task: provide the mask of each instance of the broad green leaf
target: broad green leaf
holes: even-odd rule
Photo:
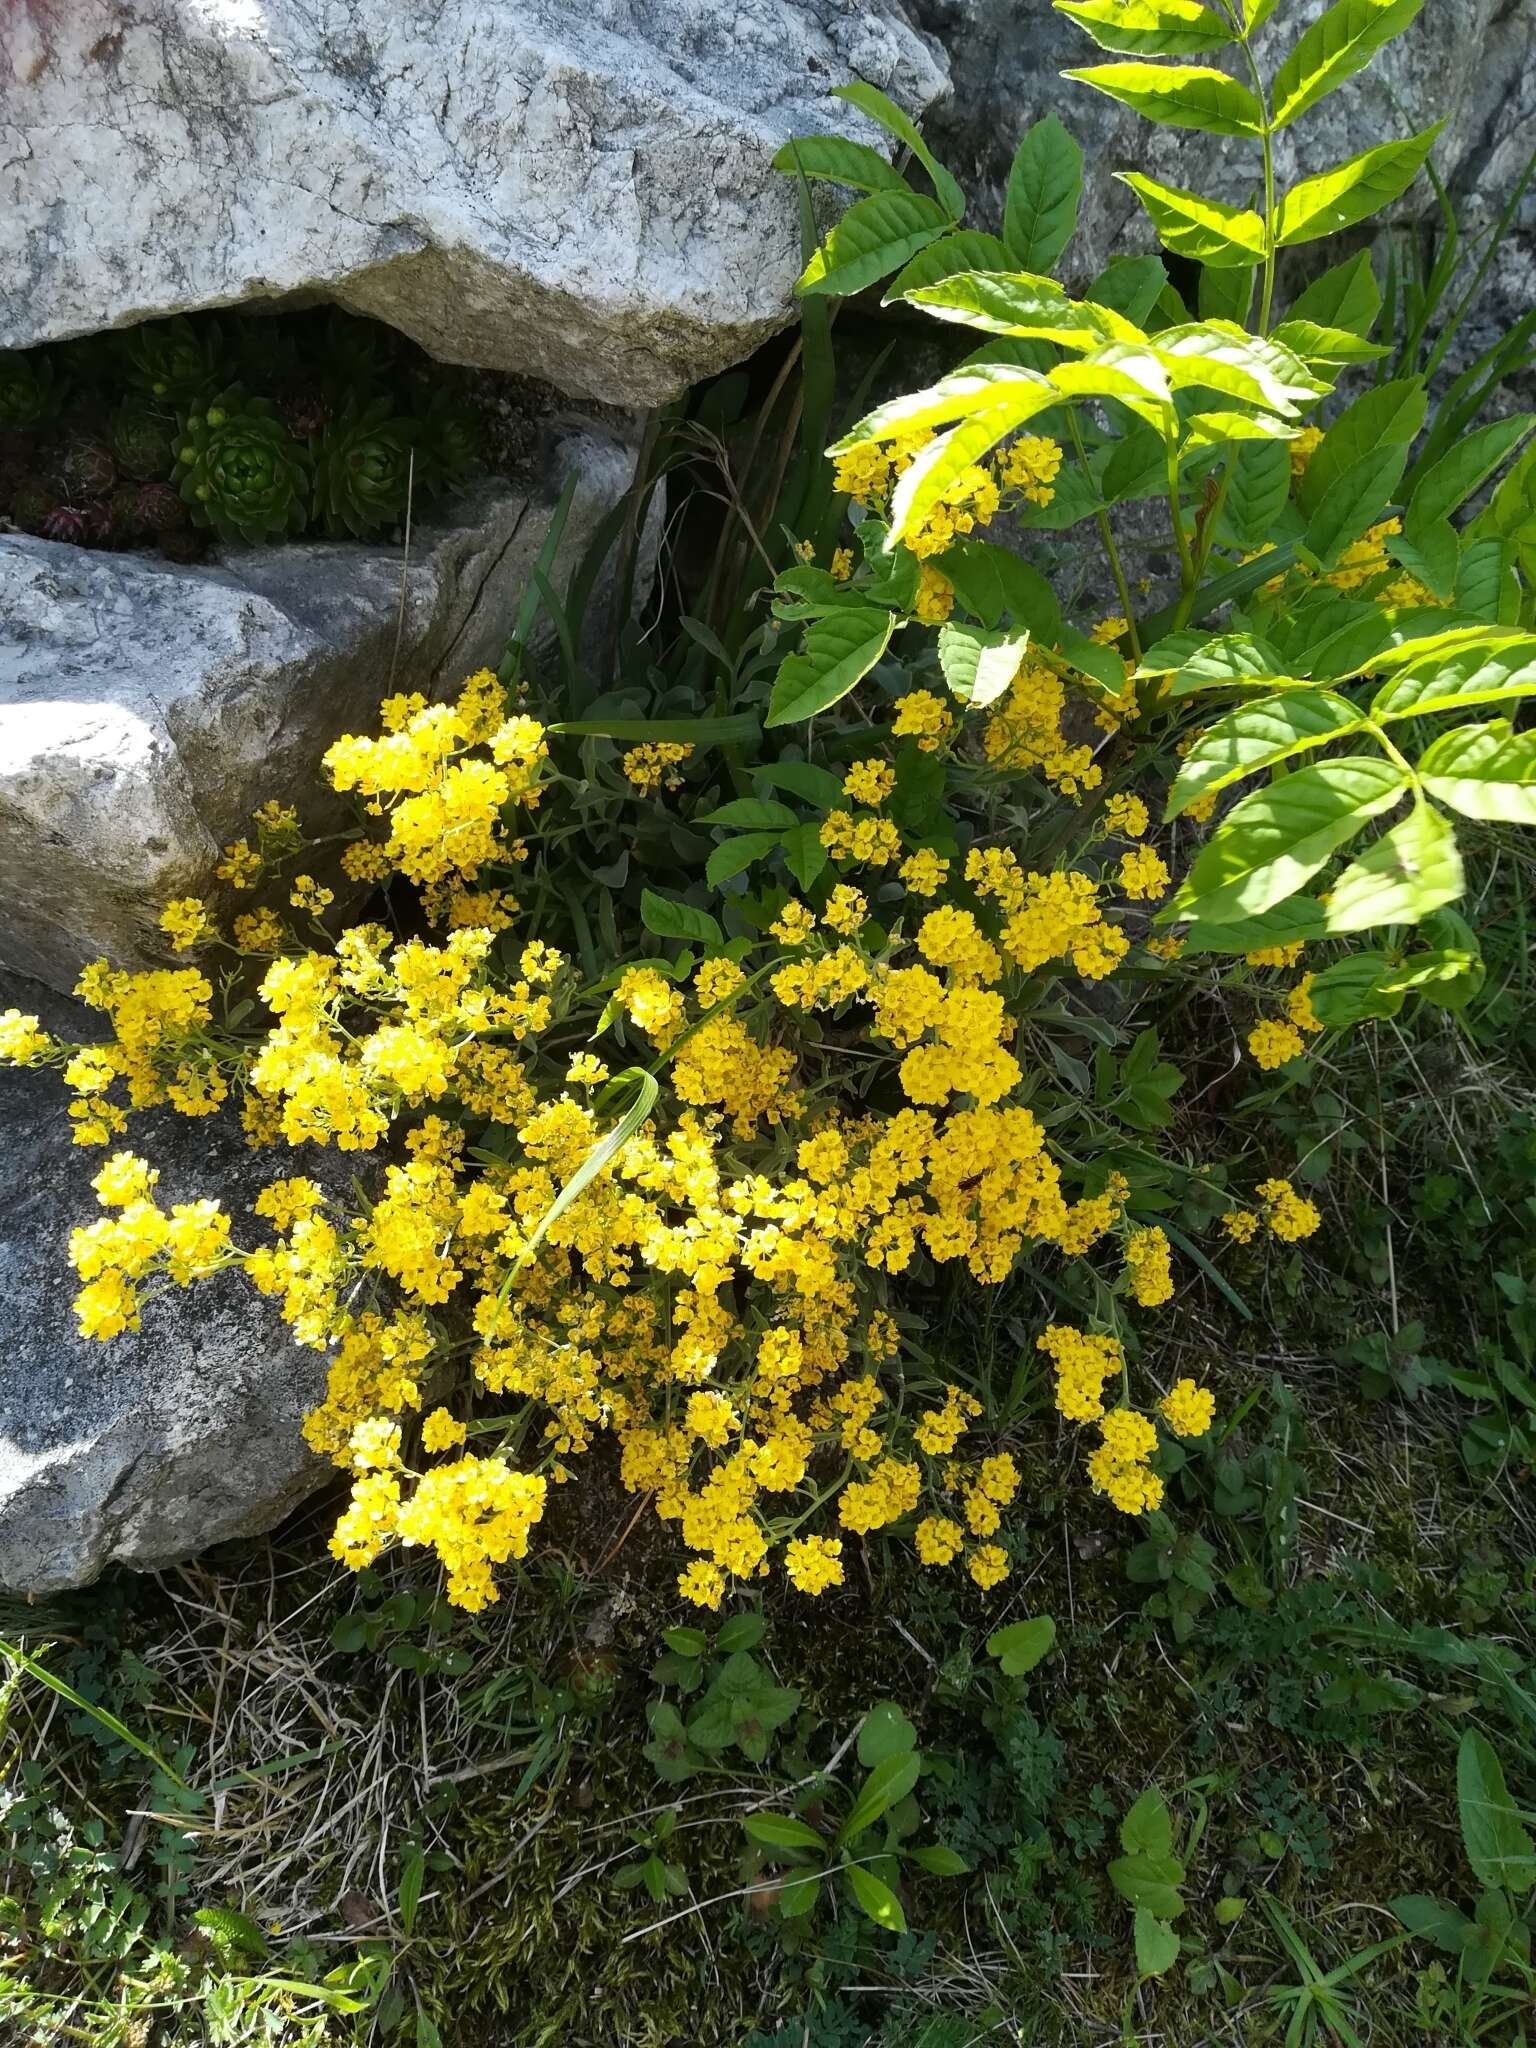
[[[822,811],[838,807],[844,800],[840,779],[828,770],[808,762],[782,761],[759,764],[752,769],[754,779],[785,790]]]
[[[1464,927],[1470,945],[1437,947],[1427,952],[1417,953],[1383,971],[1379,985],[1389,993],[1417,992],[1434,1005],[1453,1011],[1464,1007],[1481,988],[1486,978],[1486,968],[1469,928]],[[1455,918],[1455,913],[1445,909],[1426,920],[1423,929],[1427,937],[1440,922]]]
[[[1269,539],[1288,501],[1291,484],[1290,451],[1285,446],[1249,444],[1237,450],[1221,518],[1221,532],[1242,548],[1259,548]]]
[[[916,1743],[916,1730],[899,1706],[889,1701],[878,1703],[866,1714],[859,1730],[856,1753],[861,1764],[868,1769],[890,1757],[912,1753]]]
[[[1035,1668],[1054,1646],[1056,1635],[1055,1623],[1051,1617],[1037,1617],[1007,1625],[988,1638],[987,1649],[999,1662],[1005,1676],[1022,1676]]]
[[[833,578],[829,572],[812,565],[799,565],[781,572],[776,581],[772,607],[777,618],[788,621],[816,618],[837,610],[857,609],[868,605],[868,595],[849,583]]]
[[[748,1837],[766,1847],[784,1850],[809,1849],[819,1851],[824,1846],[823,1839],[816,1830],[803,1821],[784,1815],[762,1813],[745,1816],[742,1825]]]
[[[1441,122],[1413,137],[1380,145],[1319,176],[1302,181],[1286,193],[1279,206],[1277,245],[1289,246],[1327,236],[1369,218],[1400,196],[1413,182],[1442,126]]]
[[[1339,366],[1379,359],[1390,352],[1385,345],[1372,343],[1348,329],[1321,325],[1309,319],[1290,317],[1272,329],[1272,338],[1289,349],[1304,362]]]
[[[1514,731],[1507,719],[1457,728],[1436,738],[1417,765],[1427,793],[1464,816],[1507,823],[1536,824],[1536,730]]]
[[[1093,304],[1074,301],[1051,279],[1026,274],[1006,275],[967,273],[915,291],[909,300],[943,319],[998,334],[1045,340],[1067,348],[1086,349],[1114,339],[1141,339],[1116,313]]]
[[[1135,672],[1138,678],[1177,674],[1193,656],[1212,642],[1213,636],[1208,630],[1186,627],[1169,634],[1144,650]]]
[[[1086,298],[1116,311],[1138,328],[1144,328],[1167,282],[1166,272],[1160,258],[1154,255],[1115,258],[1087,289]]]
[[[1157,1917],[1145,1907],[1136,1907],[1133,1921],[1135,1957],[1138,1972],[1142,1977],[1164,1975],[1178,1959],[1181,1948],[1179,1936],[1168,1922]]]
[[[1312,764],[1244,798],[1215,831],[1171,905],[1160,915],[1162,921],[1233,923],[1258,914],[1294,894],[1372,818],[1396,804],[1408,783],[1404,770],[1375,755]]]
[[[1108,1865],[1108,1874],[1117,1892],[1135,1907],[1145,1909],[1162,1919],[1171,1920],[1185,1912],[1185,1902],[1179,1889],[1184,1879],[1184,1866],[1177,1858],[1138,1853],[1116,1859]]]
[[[942,1845],[931,1845],[910,1850],[905,1852],[909,1860],[915,1863],[927,1873],[938,1876],[954,1876],[968,1873],[970,1865],[952,1849]]]
[[[1254,210],[1235,208],[1134,172],[1115,174],[1133,190],[1147,212],[1162,243],[1174,253],[1213,267],[1251,267],[1264,256],[1264,223]]]
[[[1389,1902],[1389,1909],[1410,1932],[1431,1940],[1448,1953],[1457,1954],[1465,1948],[1473,1925],[1455,1906],[1426,1894],[1398,1896]]]
[[[1497,536],[1462,542],[1453,601],[1457,611],[1494,624],[1499,620],[1506,590],[1513,572],[1513,546]]]
[[[950,219],[958,221],[966,211],[964,195],[955,179],[935,158],[911,120],[879,89],[863,81],[855,81],[847,85],[833,88],[833,96],[857,107],[905,145],[924,167],[933,182],[939,199]]]
[[[1387,544],[1390,554],[1408,573],[1424,585],[1433,597],[1445,602],[1451,600],[1455,587],[1460,555],[1460,538],[1448,518],[1415,521],[1410,509],[1407,532],[1389,538]]]
[[[1123,1817],[1119,1831],[1120,1846],[1127,1856],[1170,1857],[1172,1852],[1172,1821],[1165,1797],[1155,1784],[1142,1793]]]
[[[1409,657],[1381,688],[1371,706],[1371,716],[1384,720],[1421,716],[1438,711],[1468,709],[1481,704],[1508,701],[1536,694],[1536,635],[1507,635],[1500,641],[1437,648],[1431,643],[1426,651],[1410,654],[1410,648],[1398,652]]]
[[[1407,448],[1400,444],[1387,444],[1361,457],[1331,483],[1312,513],[1306,529],[1305,544],[1326,568],[1333,566],[1347,546],[1364,534],[1386,509],[1406,467]]]
[[[1201,265],[1199,274],[1197,308],[1201,319],[1223,318],[1245,327],[1250,315],[1257,276],[1257,267],[1242,269],[1235,266]]]
[[[714,917],[702,909],[646,888],[641,891],[641,921],[646,930],[657,936],[686,939],[714,951],[724,945],[722,930]]]
[[[941,669],[952,693],[962,703],[981,709],[993,703],[1008,690],[1028,649],[1030,638],[1028,631],[1013,635],[952,621],[941,627],[938,637],[938,652]]]
[[[900,1934],[906,1932],[907,1925],[898,1897],[885,1882],[858,1864],[847,1864],[843,1869],[856,1902],[867,1917],[880,1927]]]
[[[725,841],[714,848],[707,860],[705,870],[706,880],[713,886],[731,878],[775,851],[779,845],[779,834],[767,832],[754,832],[740,835]]]
[[[780,844],[786,864],[802,891],[809,891],[828,864],[829,854],[821,840],[819,826],[813,821],[798,825],[782,834]]]
[[[802,294],[850,296],[903,266],[922,248],[952,227],[951,218],[937,202],[915,192],[881,192],[855,203],[832,228],[807,265],[796,287]]]
[[[1250,36],[1266,23],[1275,10],[1278,0],[1242,0],[1244,24]]]
[[[1380,313],[1382,300],[1367,249],[1324,272],[1303,291],[1288,309],[1286,320],[1309,320],[1329,327],[1345,329],[1364,339],[1370,334]]]
[[[1064,622],[1057,636],[1058,651],[1063,658],[1085,675],[1100,683],[1112,695],[1117,696],[1124,690],[1127,674],[1126,662],[1114,648],[1101,645]]]
[[[896,276],[885,292],[883,303],[889,304],[905,297],[908,292],[934,284],[950,276],[969,272],[1008,271],[1012,266],[1008,251],[997,237],[977,231],[961,230],[926,245]]]
[[[1364,67],[1377,50],[1407,27],[1418,13],[1423,0],[1338,0],[1303,35],[1276,75],[1271,96],[1273,124],[1277,130],[1286,126]]]
[[[759,798],[747,797],[732,800],[699,818],[699,824],[728,826],[734,829],[752,831],[775,831],[789,828],[800,822],[796,814],[783,804]]]
[[[870,442],[879,442],[943,425],[971,414],[1009,405],[1016,406],[1019,425],[1034,413],[1060,402],[1061,392],[1039,373],[1009,365],[981,364],[956,371],[931,387],[900,397],[871,411],[827,451],[833,457]],[[790,569],[779,578],[781,585],[797,573]]]
[[[1477,517],[1472,530],[1479,536],[1516,537],[1536,525],[1536,442],[1528,445],[1496,490],[1490,503]]]
[[[1205,385],[1283,414],[1295,414],[1326,394],[1330,386],[1307,369],[1292,351],[1273,339],[1249,334],[1230,321],[1213,320],[1162,330],[1150,344],[1160,361],[1167,365],[1176,388]]]
[[[1204,732],[1193,745],[1183,763],[1169,796],[1166,815],[1171,821],[1200,798],[1221,790],[1255,772],[1360,729],[1365,717],[1351,702],[1329,691],[1298,689],[1238,707]]]
[[[1059,604],[1047,579],[1017,555],[996,544],[967,538],[951,546],[942,557],[942,572],[953,582],[958,602],[990,628],[998,625],[1006,614],[1017,629],[1026,629],[1038,641],[1052,647],[1057,641],[1062,624]]]
[[[1319,1021],[1329,1030],[1345,1030],[1363,1021],[1395,1016],[1402,1007],[1403,992],[1382,987],[1382,976],[1390,971],[1389,957],[1379,951],[1351,955],[1333,963],[1314,975],[1309,988],[1309,1000]]]
[[[1387,607],[1347,604],[1343,623],[1331,631],[1321,624],[1306,660],[1316,680],[1329,681],[1354,676],[1361,672],[1407,665],[1409,648],[1425,648],[1426,627],[1450,616],[1442,606]],[[1466,643],[1457,641],[1443,650],[1448,652]]]
[[[895,546],[921,527],[930,510],[970,466],[977,462],[1020,423],[1019,404],[998,406],[969,418],[921,451],[904,472],[893,498],[888,546]],[[777,723],[771,709],[766,724]]]
[[[1398,824],[1379,839],[1336,880],[1325,911],[1329,933],[1353,932],[1384,924],[1418,922],[1424,915],[1460,897],[1466,883],[1451,821],[1427,803],[1420,803]]]
[[[1120,62],[1065,70],[1061,76],[1089,85],[1146,118],[1165,125],[1229,136],[1259,136],[1264,126],[1263,109],[1252,91],[1224,72],[1206,66]]]
[[[1536,638],[1529,630],[1458,620],[1441,608],[1420,608],[1397,616],[1438,622],[1438,630],[1416,630],[1410,637],[1391,637],[1358,664],[1361,673],[1390,673],[1421,666],[1432,660],[1447,660],[1465,653],[1476,653],[1486,658],[1513,653],[1523,660]]]
[[[1167,689],[1174,700],[1211,689],[1237,685],[1268,690],[1278,680],[1285,680],[1285,664],[1269,641],[1250,633],[1234,632],[1205,637],[1180,665]]]
[[[1345,409],[1331,425],[1309,459],[1297,496],[1304,511],[1311,514],[1327,490],[1346,470],[1382,446],[1411,443],[1424,423],[1427,401],[1421,377],[1396,380],[1371,389]]]
[[[1324,936],[1323,907],[1310,897],[1295,896],[1254,917],[1229,924],[1202,924],[1192,927],[1183,940],[1185,954],[1193,955],[1208,953],[1241,954],[1262,948],[1289,945],[1298,939],[1309,942]]]
[[[805,1917],[813,1910],[824,1873],[816,1872],[804,1875],[786,1875],[779,1892],[779,1910],[782,1918],[789,1920]]]
[[[1470,1729],[1462,1736],[1457,1765],[1458,1801],[1464,1845],[1473,1873],[1484,1887],[1524,1894],[1536,1881],[1536,1850],[1510,1797],[1498,1756],[1484,1736]]]
[[[901,175],[874,147],[832,135],[794,137],[782,146],[772,160],[774,168],[789,175],[829,180],[868,193],[911,190]]]
[[[1194,0],[1053,0],[1057,10],[1080,25],[1102,49],[1129,56],[1188,56],[1205,54],[1231,45],[1231,29],[1216,12]]]
[[[807,630],[803,653],[787,657],[777,673],[765,725],[770,727],[808,720],[829,708],[852,690],[883,656],[895,625],[894,613],[873,609],[836,612],[813,622]]]
[[[921,1769],[921,1757],[915,1752],[909,1751],[890,1754],[881,1758],[869,1772],[837,1837],[838,1845],[850,1842],[872,1825],[883,1813],[906,1797],[916,1783]]]
[[[1461,507],[1525,440],[1536,425],[1536,415],[1523,414],[1493,422],[1462,439],[1417,479],[1408,504],[1407,529],[1411,535],[1416,524],[1444,519]]]
[[[1016,269],[1044,276],[1053,269],[1074,232],[1083,178],[1081,149],[1053,112],[1026,129],[1011,165],[1005,200],[1003,238]]]

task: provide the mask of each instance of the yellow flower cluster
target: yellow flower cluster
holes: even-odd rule
[[[644,794],[664,787],[675,789],[681,786],[681,777],[677,772],[680,765],[692,756],[694,749],[690,743],[649,741],[642,743],[626,751],[620,760],[622,772],[633,787]]]
[[[1087,743],[1070,744],[1064,733],[1062,722],[1067,703],[1064,683],[1055,670],[1042,662],[1026,659],[985,724],[982,749],[988,764],[1001,774],[1018,774],[1037,769],[1051,785],[1075,800],[1098,786],[1103,776]]]
[[[1246,1245],[1254,1240],[1262,1224],[1281,1242],[1296,1242],[1313,1235],[1320,1226],[1321,1215],[1315,1204],[1297,1194],[1289,1180],[1276,1177],[1261,1183],[1257,1191],[1263,1207],[1262,1214],[1251,1209],[1241,1208],[1226,1212],[1219,1220],[1233,1242]]]

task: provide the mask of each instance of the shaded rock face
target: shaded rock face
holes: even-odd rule
[[[1155,239],[1138,200],[1113,174],[1131,168],[1233,204],[1251,204],[1260,179],[1257,144],[1152,125],[1091,88],[1060,76],[1061,70],[1107,60],[1081,29],[1042,0],[909,0],[909,13],[949,56],[953,95],[930,113],[925,132],[971,198],[968,226],[998,228],[1009,165],[1023,129],[1054,111],[1085,150],[1085,188],[1077,238],[1068,256],[1069,282],[1083,285],[1115,255],[1155,247]],[[1385,139],[1447,120],[1434,159],[1440,174],[1474,219],[1498,210],[1536,140],[1536,75],[1528,61],[1536,20],[1531,0],[1431,0],[1411,27],[1361,74],[1277,137],[1277,171],[1282,185],[1315,174]],[[1323,12],[1327,0],[1288,0],[1262,33],[1258,45],[1267,76],[1304,29]],[[1419,181],[1411,203],[1428,215],[1436,204],[1427,180]],[[1536,199],[1528,199],[1531,223],[1536,226]]]
[[[102,1213],[89,1186],[104,1154],[72,1146],[66,1094],[55,1072],[28,1071],[0,1076],[6,1136],[5,1174],[0,1187],[0,1588],[43,1594],[89,1583],[112,1561],[156,1569],[222,1540],[264,1532],[332,1475],[301,1439],[301,1418],[324,1394],[326,1360],[294,1344],[276,1309],[234,1273],[146,1304],[142,1333],[90,1344],[78,1337],[71,1303],[78,1284],[67,1259],[70,1230]],[[133,1139],[163,1169],[158,1195],[164,1205],[205,1195],[218,1197],[240,1218],[274,1167],[247,1149],[236,1117],[222,1113],[193,1123],[174,1116],[146,1118]],[[49,1028],[76,1039],[99,1036],[100,1017],[33,984],[3,978],[0,1005],[40,1013]],[[337,1177],[336,1155],[310,1154],[297,1170]]]
[[[402,550],[323,542],[230,551],[219,567],[181,567],[150,556],[93,552],[18,536],[0,536],[0,963],[67,991],[90,958],[133,967],[165,954],[156,920],[168,899],[214,893],[219,847],[246,831],[251,811],[269,797],[296,803],[307,826],[324,823],[318,766],[327,745],[344,729],[369,729],[389,688],[434,692],[499,659],[568,473],[579,479],[553,570],[560,586],[633,475],[633,450],[589,428],[553,430],[524,478],[483,484],[414,534],[402,577]]]
[[[19,0],[0,19],[0,347],[17,347],[182,311],[305,292],[387,320],[443,359],[536,375],[569,392],[627,405],[657,402],[740,359],[788,318],[800,256],[794,192],[769,161],[787,136],[833,125],[873,137],[863,119],[825,96],[854,75],[883,87],[915,113],[944,88],[944,65],[889,0],[434,0],[338,0],[322,9],[293,0]]]

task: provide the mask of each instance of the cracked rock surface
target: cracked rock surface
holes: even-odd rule
[[[944,65],[891,0],[339,0],[15,0],[0,13],[0,347],[17,347],[188,310],[304,292],[388,321],[444,360],[533,374],[568,392],[622,404],[653,404],[738,360],[788,319],[800,259],[795,192],[769,161],[788,135],[833,127],[878,140],[868,122],[826,95],[855,75],[880,86],[916,113],[944,88]]]
[[[233,1273],[146,1304],[142,1332],[99,1344],[79,1338],[71,1304],[78,1284],[67,1260],[70,1230],[101,1213],[89,1184],[104,1154],[72,1146],[64,1086],[55,1072],[37,1070],[3,1075],[6,1169],[0,1188],[0,1589],[45,1594],[89,1583],[111,1562],[157,1569],[222,1540],[266,1531],[326,1480],[331,1470],[301,1439],[301,1418],[323,1395],[326,1360],[294,1344],[275,1307]],[[250,1200],[274,1169],[246,1147],[237,1116],[224,1111],[195,1123],[170,1115],[145,1117],[132,1140],[163,1170],[157,1196],[164,1203],[216,1195],[242,1224]],[[48,1028],[75,1039],[100,1036],[99,1016],[34,984],[0,977],[0,1005],[39,1014]],[[295,1170],[336,1177],[336,1155],[311,1151]]]
[[[588,426],[551,426],[524,476],[488,482],[442,507],[413,535],[402,587],[401,549],[319,541],[229,551],[218,567],[175,566],[155,556],[96,552],[15,535],[0,535],[0,963],[67,991],[90,958],[136,967],[165,954],[156,922],[166,901],[189,894],[219,897],[214,872],[221,846],[245,832],[253,808],[270,797],[296,803],[310,830],[328,828],[317,764],[341,731],[369,729],[389,688],[439,695],[480,666],[496,666],[568,473],[579,479],[552,572],[560,588],[633,475],[634,450]]]

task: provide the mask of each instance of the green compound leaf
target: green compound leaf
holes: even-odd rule
[[[1088,349],[1113,340],[1145,340],[1128,322],[1108,308],[1073,300],[1051,278],[1024,274],[1002,276],[970,272],[915,291],[909,300],[941,318],[996,334],[1049,341],[1065,348]]]
[[[859,1865],[851,1864],[844,1867],[844,1873],[856,1902],[867,1917],[880,1927],[899,1934],[907,1932],[907,1924],[898,1898],[887,1884]]]
[[[1379,359],[1390,352],[1385,345],[1372,343],[1348,329],[1325,326],[1308,319],[1292,317],[1282,322],[1272,330],[1272,338],[1288,348],[1305,362],[1339,366]]]
[[[772,160],[773,168],[789,175],[827,180],[869,193],[911,190],[906,181],[878,150],[869,145],[830,135],[795,137],[782,146]]]
[[[1232,31],[1217,13],[1195,0],[1053,0],[1057,10],[1080,25],[1101,48],[1128,56],[1189,56],[1206,54],[1231,45]]]
[[[940,282],[950,276],[973,272],[1006,271],[1012,267],[1009,252],[998,238],[979,231],[961,230],[928,244],[900,271],[884,293],[883,304],[890,304],[905,297],[910,292]]]
[[[1536,694],[1536,635],[1488,635],[1484,628],[1482,638],[1458,646],[1454,631],[1426,641],[1411,642],[1395,651],[1400,663],[1372,702],[1371,716],[1385,721],[1420,716],[1439,711],[1468,709],[1481,704],[1508,701]]]
[[[1065,70],[1063,76],[1088,85],[1160,124],[1229,136],[1259,136],[1264,129],[1263,109],[1253,93],[1226,73],[1207,66],[1121,62]]]
[[[1169,797],[1166,817],[1173,820],[1198,799],[1226,788],[1254,772],[1359,730],[1365,721],[1357,706],[1329,691],[1298,689],[1239,707],[1201,734],[1185,759]]]
[[[1006,190],[1003,236],[1013,268],[1037,274],[1049,274],[1067,245],[1075,228],[1083,180],[1082,151],[1054,113],[1047,115],[1024,132],[1013,160]]]
[[[1467,817],[1509,823],[1536,824],[1536,731],[1515,732],[1507,719],[1457,728],[1436,738],[1417,764],[1426,793]]]
[[[1308,369],[1291,350],[1274,339],[1252,335],[1225,319],[1198,323],[1168,327],[1155,336],[1148,346],[1168,371],[1175,388],[1206,387],[1288,416],[1310,407],[1331,388]]]
[[[910,149],[933,181],[938,198],[950,219],[958,221],[965,212],[965,198],[956,180],[936,159],[909,118],[879,89],[863,81],[833,88],[833,96],[857,107]]]
[[[1423,0],[1339,0],[1306,31],[1277,74],[1272,91],[1273,127],[1282,129],[1363,68],[1383,45],[1408,27],[1418,13]]]
[[[1415,923],[1430,912],[1461,897],[1466,883],[1451,821],[1427,803],[1420,802],[1397,826],[1380,838],[1337,879],[1325,912],[1329,933],[1352,932],[1390,923]]]
[[[855,203],[830,231],[809,262],[796,287],[800,293],[847,297],[905,265],[919,250],[949,229],[952,219],[939,204],[921,194],[905,191],[881,192]]]
[[[1233,267],[1250,268],[1264,257],[1264,224],[1255,211],[1231,207],[1137,173],[1116,173],[1119,180],[1130,187],[1142,203],[1162,243],[1174,253],[1214,268]]]
[[[952,621],[941,628],[938,638],[939,661],[946,681],[954,696],[961,702],[980,709],[992,704],[1008,690],[1029,647],[1029,631],[1013,635]]]
[[[1327,236],[1369,218],[1400,196],[1414,180],[1443,125],[1443,121],[1413,137],[1390,142],[1364,152],[1332,170],[1297,184],[1284,197],[1279,208],[1277,245],[1289,246]]]
[[[793,723],[817,716],[847,695],[884,655],[896,623],[895,614],[871,608],[835,612],[813,622],[807,630],[803,652],[787,657],[778,670],[765,723],[769,727]]]
[[[1407,785],[1406,771],[1382,757],[1362,756],[1310,765],[1243,799],[1215,831],[1171,905],[1160,914],[1159,921],[1229,924],[1254,916],[1289,898],[1372,818],[1396,804]]]

